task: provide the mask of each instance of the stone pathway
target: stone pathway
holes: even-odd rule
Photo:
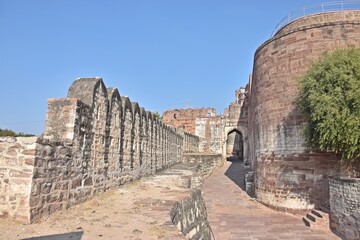
[[[59,211],[40,223],[26,225],[7,220],[0,220],[0,239],[62,240],[67,239],[77,240],[104,239],[124,239],[145,240],[158,239],[167,240],[186,239],[171,223],[169,213],[173,205],[176,201],[188,196],[190,192],[189,183],[197,169],[196,165],[180,164],[168,169],[155,176],[141,179],[140,181],[122,186],[118,189],[112,190],[100,195],[85,203],[75,206],[70,209]],[[216,240],[246,239],[251,240],[282,240],[286,239],[297,240],[331,240],[339,239],[327,229],[316,230],[306,227],[299,216],[276,212],[264,206],[248,196],[242,189],[244,184],[241,180],[241,174],[244,174],[242,162],[225,162],[224,166],[215,171],[204,183],[203,189],[208,211],[208,218],[212,227]]]
[[[335,240],[340,239],[328,229],[314,229],[306,227],[302,221],[300,216],[277,212],[264,206],[248,196],[242,189],[244,189],[244,183],[239,179],[243,179],[242,174],[244,174],[244,167],[242,162],[233,160],[232,162],[228,161],[220,168],[213,173],[205,182],[203,186],[203,191],[208,213],[208,218],[216,240],[229,240],[233,239],[240,240],[283,240],[287,239],[296,240]]]

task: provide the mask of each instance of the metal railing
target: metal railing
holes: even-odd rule
[[[329,12],[337,11],[350,10],[356,10],[360,9],[360,2],[359,0],[356,0],[352,1],[338,1],[328,2],[310,5],[300,8],[290,13],[279,22],[276,26],[271,35],[272,38],[282,27],[291,22],[302,17],[313,14]]]

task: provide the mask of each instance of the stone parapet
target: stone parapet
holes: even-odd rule
[[[207,177],[224,162],[224,160],[221,154],[202,154],[200,153],[196,154],[184,154],[184,165],[191,168],[196,169],[194,173],[189,180],[190,182],[189,186],[192,190],[189,196],[177,201],[175,205],[172,208],[170,215],[172,223],[185,235],[187,239],[195,240],[202,239],[214,239],[211,228],[207,218],[207,211],[204,198],[200,189],[205,178]]]

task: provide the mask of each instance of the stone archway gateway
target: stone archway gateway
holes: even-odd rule
[[[243,159],[244,155],[244,144],[243,135],[239,130],[235,129],[233,129],[227,134],[226,145],[226,154],[227,156],[231,155],[235,157],[237,157]]]
[[[243,159],[244,163],[249,163],[248,154],[248,141],[247,130],[245,126],[226,126],[224,130],[223,147],[223,155],[224,157],[229,156],[237,156]]]

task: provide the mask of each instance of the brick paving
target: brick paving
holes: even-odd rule
[[[340,239],[328,229],[323,226],[323,229],[306,227],[302,221],[301,216],[278,212],[266,207],[254,199],[249,197],[244,190],[243,176],[244,172],[244,164],[240,161],[233,160],[225,162],[223,166],[217,170],[204,182],[203,191],[208,211],[208,218],[216,240],[229,240],[233,239],[254,240],[282,240],[286,239],[297,240],[334,240]]]

